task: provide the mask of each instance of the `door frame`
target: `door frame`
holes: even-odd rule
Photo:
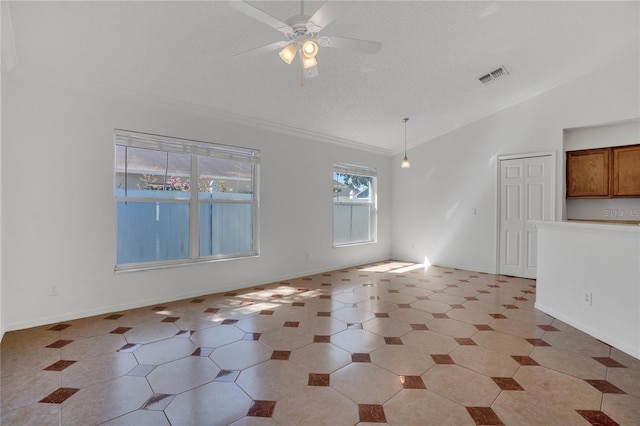
[[[496,248],[495,271],[496,276],[500,274],[500,260],[501,212],[501,161],[505,160],[522,159],[540,157],[551,156],[552,165],[550,177],[551,183],[550,194],[551,192],[551,206],[552,216],[550,220],[555,221],[556,217],[557,163],[557,156],[556,151],[543,151],[530,153],[512,154],[498,155],[496,164],[497,168],[496,175],[497,175],[496,198]]]

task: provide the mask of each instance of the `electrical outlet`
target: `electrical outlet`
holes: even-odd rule
[[[58,294],[58,289],[57,285],[51,285],[49,288],[49,295],[52,296],[57,296]]]
[[[310,254],[309,252],[305,252],[305,261],[308,262],[310,261]]]
[[[592,292],[588,291],[584,293],[584,297],[583,299],[585,304],[589,306],[592,306]]]

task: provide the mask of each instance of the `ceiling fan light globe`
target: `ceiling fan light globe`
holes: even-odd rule
[[[302,44],[302,52],[305,58],[313,58],[317,55],[318,51],[318,46],[313,40],[307,39]]]
[[[287,46],[280,51],[279,54],[280,58],[287,64],[291,64],[291,63],[295,57],[297,52],[297,47],[296,45],[292,43]]]
[[[303,65],[304,69],[308,69],[313,67],[317,65],[317,61],[314,56],[309,58],[305,57],[303,59]]]

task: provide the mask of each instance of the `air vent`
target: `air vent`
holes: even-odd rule
[[[487,74],[480,77],[479,76],[479,81],[483,84],[487,84],[501,77],[503,77],[509,74],[505,67],[503,66]]]

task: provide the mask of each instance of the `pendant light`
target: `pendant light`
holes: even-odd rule
[[[401,163],[401,168],[410,168],[410,163],[408,159],[406,149],[407,145],[406,128],[406,124],[409,119],[410,118],[403,118],[402,121],[404,123],[405,131],[404,141],[405,143],[405,153],[404,158]]]

